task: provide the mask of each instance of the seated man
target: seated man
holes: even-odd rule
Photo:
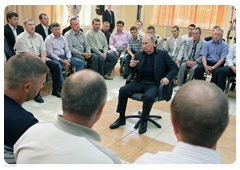
[[[110,77],[110,75],[116,64],[118,60],[118,58],[110,53],[108,53],[108,46],[106,38],[103,32],[101,31],[100,30],[100,21],[98,18],[94,18],[92,22],[92,26],[93,28],[89,30],[86,34],[86,36],[88,43],[90,46],[93,53],[97,55],[99,60],[104,60],[106,61],[105,68],[104,70],[104,63],[100,66],[99,64],[99,72],[104,78],[109,80],[113,80],[114,79]]]
[[[218,76],[218,82],[217,84],[224,92],[226,83],[226,78],[232,76],[236,76],[236,43],[234,44],[230,47],[229,52],[226,58],[226,64],[228,65],[220,69]]]
[[[39,123],[33,126],[20,138],[14,146],[14,153],[17,164],[122,164],[117,154],[97,144],[95,140],[101,142],[101,135],[92,129],[93,125],[99,120],[107,99],[107,87],[102,77],[96,72],[89,70],[82,70],[84,71],[77,72],[68,77],[64,83],[62,91],[62,102],[63,114],[57,116],[57,120],[53,123],[44,123],[46,122]],[[88,95],[93,94],[95,95]]]
[[[188,27],[188,34],[183,35],[182,38],[186,40],[186,41],[189,40],[193,39],[192,30],[193,32],[193,30],[196,26],[194,24],[190,24]]]
[[[150,34],[152,34],[155,38],[155,44],[154,45],[157,49],[162,50],[163,50],[163,42],[162,38],[155,33],[155,28],[153,26],[149,26],[147,29],[147,33]]]
[[[100,69],[104,63],[104,59],[100,60],[96,54],[91,53],[91,49],[88,43],[84,34],[79,30],[80,28],[80,26],[79,21],[77,17],[72,17],[70,20],[70,22],[71,30],[65,33],[65,38],[67,39],[69,50],[71,51],[72,57],[74,57],[80,59],[85,62],[86,61],[90,63],[91,63],[91,69],[96,72],[99,72],[100,74]]]
[[[6,57],[6,61],[12,57],[13,55],[14,57],[14,54],[10,49],[7,42],[5,35],[4,38],[4,53]]]
[[[109,45],[110,35],[111,37],[111,32],[109,32],[110,24],[108,21],[105,21],[103,24],[101,31],[103,32],[107,40],[108,45]]]
[[[132,72],[133,74],[137,73],[137,76],[134,82],[128,84],[120,88],[119,92],[117,112],[121,114],[120,115],[116,122],[109,126],[112,129],[118,128],[121,125],[125,125],[125,114],[127,103],[128,97],[136,93],[144,93],[142,97],[143,102],[142,117],[141,116],[142,121],[139,130],[140,134],[147,132],[147,123],[148,117],[155,99],[157,97],[160,83],[164,86],[163,89],[163,98],[168,101],[171,99],[167,85],[172,81],[173,77],[177,75],[178,69],[176,65],[167,53],[167,52],[163,50],[159,50],[154,47],[155,39],[151,34],[147,34],[143,36],[142,43],[144,51],[140,51],[135,54],[134,60],[131,60],[130,65],[132,68]],[[159,69],[153,69],[157,67]]]
[[[24,25],[25,31],[18,36],[16,42],[16,52],[17,54],[21,53],[26,54],[39,59],[48,66],[52,75],[53,84],[52,86],[53,88],[52,95],[59,97],[61,97],[61,84],[60,73],[58,64],[55,63],[48,58],[43,39],[41,35],[35,32],[35,27],[34,22],[32,19],[28,18],[24,20]],[[38,95],[33,99],[37,102],[42,103],[44,102],[39,92]]]
[[[207,42],[213,39],[214,35],[213,37],[215,29],[220,28],[218,25],[216,25],[212,27],[212,36],[208,37],[205,38],[205,42],[206,40]],[[225,41],[225,39],[222,40]]]
[[[85,64],[83,60],[76,58],[71,56],[71,52],[68,47],[68,44],[66,38],[61,35],[60,34],[60,24],[56,22],[52,22],[50,26],[52,34],[48,35],[45,41],[45,45],[47,52],[48,56],[52,59],[52,61],[58,64],[60,69],[60,72],[62,73],[62,63],[65,67],[71,66],[69,65],[76,66],[76,71],[79,71],[83,69]],[[61,74],[61,85],[63,85],[64,80],[63,75],[63,74]]]
[[[173,61],[175,61],[178,67],[180,66],[183,58],[184,48],[185,48],[186,40],[179,36],[179,31],[180,33],[179,27],[175,26],[173,27],[172,28],[172,32],[173,36],[168,38],[167,39],[167,43],[164,50],[166,50],[168,53],[171,58],[172,56]]]
[[[49,23],[49,19],[47,15],[48,14],[43,13],[42,12],[39,16],[40,25],[39,23],[35,28],[35,32],[39,33],[43,38],[44,42],[46,38],[46,37],[51,34],[50,26],[48,25]]]
[[[119,60],[124,60],[126,52],[128,38],[130,37],[130,34],[127,32],[123,30],[124,26],[124,22],[123,21],[119,21],[115,24],[117,25],[117,30],[112,33],[110,37],[110,39],[109,48],[112,49],[108,52],[111,53],[113,55],[114,55],[119,58],[121,59]],[[120,74],[123,73],[122,69],[121,71],[120,69]],[[123,66],[121,64],[122,62],[120,64],[121,69]]]
[[[141,35],[142,36],[146,34],[141,30],[141,29],[143,25],[143,23],[139,20],[137,20],[135,26],[137,29],[137,34]]]
[[[131,35],[128,39],[127,44],[127,51],[128,55],[126,57],[124,68],[125,68],[124,70],[124,74],[123,78],[126,80],[130,73],[130,60],[134,60],[135,54],[137,52],[141,50],[142,48],[142,36],[137,33],[138,29],[134,26],[130,28],[130,31]]]
[[[8,46],[11,52],[11,53],[15,55],[15,52],[14,47],[16,42],[16,38],[20,33],[24,32],[23,26],[19,25],[18,26],[19,16],[16,12],[11,11],[7,13],[6,17],[8,24],[7,23],[4,27],[4,35],[6,38]]]
[[[178,141],[172,152],[160,151],[156,154],[145,153],[133,163],[140,164],[222,164],[221,154],[216,151],[217,142],[227,126],[229,118],[228,111],[228,100],[225,94],[214,84],[206,81],[198,80],[193,80],[183,85],[178,91],[172,101],[171,106],[171,120],[175,135]]]
[[[192,33],[193,31],[193,39],[188,40],[186,41],[186,45],[184,49],[184,55],[183,62],[180,67],[179,70],[177,78],[177,86],[175,90],[176,91],[182,86],[186,73],[187,69],[191,69],[189,71],[189,76],[188,81],[192,80],[194,75],[194,72],[196,68],[202,61],[202,57],[200,54],[204,45],[205,45],[206,41],[200,38],[201,34],[201,28],[197,27],[194,27]]]
[[[218,74],[220,69],[224,66],[224,62],[226,57],[228,53],[228,44],[224,41],[222,39],[223,34],[223,30],[220,28],[215,29],[213,39],[213,40],[207,42],[204,46],[200,55],[202,55],[202,63],[198,65],[195,70],[194,77],[196,79],[202,79],[203,77],[204,71],[207,75],[208,74],[212,73],[211,83],[212,82],[216,84],[218,83]]]
[[[38,58],[33,57],[23,54],[19,54],[10,58],[5,65],[4,72],[4,144],[12,148],[16,142],[22,135],[27,129],[36,123],[39,121],[33,116],[33,114],[25,110],[22,106],[24,102],[32,99],[36,96],[45,81],[48,70],[47,66]]]

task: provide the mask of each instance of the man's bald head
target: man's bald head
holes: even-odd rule
[[[212,83],[205,81],[199,80],[195,80],[187,83],[182,86],[181,87],[176,94],[171,104],[171,113],[179,129],[182,140],[191,144],[198,145],[210,148],[214,146],[226,127],[228,122],[228,100],[226,96],[219,87]]]
[[[77,72],[72,75],[66,79],[63,85],[61,97],[62,99],[62,103],[63,111],[70,113],[68,114],[73,114],[82,118],[86,120],[87,121],[89,121],[96,112],[106,100],[107,98],[107,88],[104,79],[97,73],[93,71],[89,70],[84,70]]]

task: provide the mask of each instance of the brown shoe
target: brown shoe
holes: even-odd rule
[[[110,73],[108,73],[102,77],[105,79],[112,80],[114,79],[110,77]]]

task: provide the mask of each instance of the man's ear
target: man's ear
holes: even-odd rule
[[[98,110],[96,115],[98,118],[99,119],[102,113],[104,107],[106,103],[106,101],[104,102],[103,103]]]
[[[28,82],[24,84],[23,83],[22,89],[23,87],[23,91],[26,93],[30,93],[29,92],[32,86],[32,83]]]
[[[179,134],[179,129],[172,115],[170,117],[173,127],[175,135]]]

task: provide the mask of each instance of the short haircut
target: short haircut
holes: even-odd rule
[[[78,20],[78,17],[74,16],[75,17],[71,17],[70,20],[70,24],[71,26],[71,22],[74,20]]]
[[[216,29],[217,28],[221,28],[217,25],[213,26],[212,28]]]
[[[92,24],[95,22],[93,21],[100,22],[100,19],[96,18],[95,17],[92,21]]]
[[[137,31],[138,31],[137,28],[138,27],[132,26],[130,29],[130,31],[136,30]]]
[[[31,82],[33,83],[37,82],[36,80],[40,78],[43,74],[47,74],[49,71],[48,67],[39,59],[25,54],[20,53],[20,54],[14,56],[9,59],[5,66],[4,71],[4,78],[5,84],[9,90],[13,90],[14,91],[20,88],[21,86],[27,82]]]
[[[152,26],[150,26],[146,29],[151,30],[151,28],[154,32],[155,30],[156,29]]]
[[[34,21],[30,18],[26,18],[25,20],[24,18],[23,24],[26,25],[28,21]]]
[[[143,24],[140,20],[137,20],[136,23],[141,23],[141,27]]]
[[[122,24],[124,27],[124,22],[120,20],[121,21],[117,21],[117,24]]]
[[[172,29],[176,28],[177,31],[179,31],[179,27],[177,26],[173,26]]]
[[[15,12],[13,11],[9,11],[6,15],[7,23],[8,21],[9,23],[8,18],[11,19],[13,16],[18,17],[20,16]]]
[[[47,14],[43,13],[42,13],[39,15],[39,19],[42,20],[42,16],[45,15],[43,16],[47,16]]]
[[[66,79],[63,85],[62,90],[61,96],[62,100],[62,105],[63,111],[67,112],[76,116],[86,121],[89,121],[104,102],[106,101],[107,97],[107,87],[103,78],[97,73],[93,71],[89,70],[84,70],[88,73],[91,78],[87,78],[83,76],[78,76],[77,74],[81,73],[80,72],[72,75]]]
[[[193,30],[199,30],[199,34],[200,33],[202,32],[200,27],[194,27]]]
[[[151,42],[156,41],[155,37],[151,34],[146,34],[143,36],[149,36],[151,41]]]
[[[180,136],[183,141],[191,144],[211,148],[216,144],[219,138],[227,126],[229,117],[228,112],[228,100],[226,96],[219,87],[218,87],[213,83],[201,80],[194,80],[184,84],[178,91],[175,96],[171,104],[171,113],[179,129]]]
[[[191,27],[197,27],[193,24],[190,24],[188,27],[188,28]]]
[[[222,30],[219,26],[219,28],[216,28],[215,31],[217,30],[222,32],[222,35],[224,33],[223,28]]]
[[[111,24],[107,21],[106,21],[102,24],[109,24],[109,25]]]
[[[55,27],[60,27],[60,24],[56,22],[52,22],[50,25],[50,28],[53,29]]]

